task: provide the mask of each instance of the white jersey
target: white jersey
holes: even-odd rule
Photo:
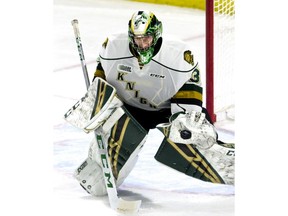
[[[149,63],[140,68],[137,58],[132,55],[129,49],[128,35],[125,33],[111,36],[103,45],[102,49],[100,52],[100,61],[106,77],[107,81],[116,88],[118,96],[126,103],[135,107],[146,110],[159,110],[165,108],[170,108],[170,100],[187,81],[189,81],[195,72],[199,75],[199,71],[197,69],[198,63],[193,61],[193,56],[188,46],[182,42],[163,39],[160,51],[155,55]]]

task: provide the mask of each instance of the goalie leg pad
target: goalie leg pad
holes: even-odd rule
[[[107,189],[106,191],[105,183],[102,171],[102,169],[97,162],[88,157],[74,172],[74,176],[78,181],[83,188],[90,194],[96,196],[102,196],[107,194]]]
[[[125,113],[116,123],[111,130],[110,136],[108,139],[108,153],[110,158],[111,166],[113,174],[117,181],[117,185],[124,181],[124,180],[130,172],[134,166],[137,160],[137,156],[144,144],[146,140],[147,136],[147,132],[134,118],[124,107],[122,107]]]
[[[235,155],[234,150],[234,144],[227,145],[223,144],[224,145],[214,144],[210,149],[199,149],[194,145],[190,144],[190,145],[175,143],[169,139],[164,138],[164,139],[155,156],[156,160],[170,167],[188,175],[195,178],[205,181],[214,183],[227,184],[234,184],[234,160]]]
[[[129,174],[135,165],[137,161],[139,152],[140,152],[147,138],[147,131],[132,117],[128,111],[123,108],[124,115],[119,119],[111,129],[110,133],[106,133],[103,139],[107,140],[108,146],[108,150],[109,160],[115,181],[117,186],[121,185]],[[99,150],[99,146],[95,138],[93,138],[90,144],[88,155],[89,161],[91,161],[95,164],[100,168],[100,172],[94,173],[89,173],[89,177],[91,178],[90,183],[92,180],[92,176],[95,175],[94,179],[97,179],[97,183],[101,185],[96,186],[96,183],[93,184],[94,188],[90,189],[90,194],[98,196],[103,194],[102,188],[106,186],[103,177],[99,179],[98,173],[102,173],[101,163],[102,163],[100,156]],[[82,187],[87,190],[87,186],[82,183]],[[88,175],[86,173],[85,177]],[[81,177],[79,181],[82,179]]]

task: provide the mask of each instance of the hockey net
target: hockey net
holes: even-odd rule
[[[234,0],[206,0],[206,74],[206,106],[208,111],[212,117],[213,121],[219,121],[227,119],[235,120],[235,102],[234,98],[235,94],[234,75],[234,34],[235,28],[234,24],[235,16]]]

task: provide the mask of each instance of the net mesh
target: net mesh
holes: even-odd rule
[[[234,114],[235,106],[235,102],[234,98],[235,94],[234,75],[234,47],[235,15],[234,0],[214,0],[214,112],[217,116],[217,121],[226,118],[236,119]]]

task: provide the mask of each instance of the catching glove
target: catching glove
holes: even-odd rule
[[[168,131],[166,135],[170,140],[176,143],[188,144],[192,144],[196,145],[199,149],[207,149],[217,142],[217,134],[213,125],[209,123],[205,117],[205,113],[193,111],[189,113],[177,113],[172,115],[170,119],[170,123],[166,123],[158,125],[157,124],[157,128],[161,130]]]

